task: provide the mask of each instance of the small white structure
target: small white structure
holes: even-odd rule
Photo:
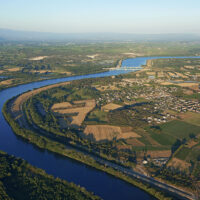
[[[143,160],[143,164],[145,165],[149,162],[147,160]]]

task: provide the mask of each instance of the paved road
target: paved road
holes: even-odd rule
[[[191,193],[189,193],[185,191],[175,187],[175,186],[170,185],[157,180],[149,176],[144,175],[135,171],[113,163],[99,158],[95,158],[95,160],[102,164],[107,165],[105,166],[111,167],[119,171],[124,173],[125,174],[138,179],[145,182],[146,183],[148,183],[157,187],[160,189],[170,193],[175,196],[179,198],[179,199],[196,200],[195,195]]]
[[[109,167],[111,167],[125,174],[134,178],[136,178],[146,183],[150,184],[159,188],[160,189],[172,194],[172,195],[184,200],[196,200],[194,194],[189,193],[173,186],[162,182],[151,177],[137,172],[132,169],[128,168],[127,168],[104,159],[87,153],[77,149],[77,148],[70,146],[65,146],[68,148],[82,153],[93,157],[93,159],[100,163]],[[44,133],[47,132],[43,129],[42,129],[39,127],[32,121],[32,128],[34,128],[36,130],[40,130],[40,133]],[[25,112],[24,114],[22,110],[22,113],[25,117]]]
[[[67,148],[80,152],[84,154],[92,157],[93,159],[101,164],[111,167],[125,174],[134,178],[136,178],[146,183],[150,184],[159,188],[160,189],[170,193],[174,196],[178,197],[179,199],[188,200],[197,200],[193,194],[187,192],[168,184],[162,182],[151,177],[137,172],[132,169],[124,167],[118,164],[116,164],[112,162],[99,157],[82,151],[81,150],[71,146],[66,146]],[[43,132],[45,133],[46,131],[40,128],[35,124],[33,122],[32,126],[37,130],[40,130],[40,133]]]

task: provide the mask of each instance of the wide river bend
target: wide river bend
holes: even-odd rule
[[[2,112],[0,112],[0,150],[7,152],[7,153],[24,159],[34,166],[44,169],[46,172],[55,176],[85,187],[88,190],[93,192],[97,195],[106,200],[113,200],[111,199],[120,200],[129,200],[138,199],[143,200],[154,199],[143,191],[121,180],[83,164],[80,163],[67,158],[61,157],[50,152],[46,151],[42,151],[38,148],[31,144],[26,142],[22,139],[16,136],[4,118]],[[14,87],[6,89],[0,92],[0,109],[2,110],[4,103],[11,98],[32,89],[41,87],[62,82],[89,78],[106,77],[130,72],[124,69],[123,71],[123,66],[130,67],[137,67],[137,69],[143,65],[145,65],[147,60],[151,59],[164,58],[172,58],[170,57],[139,57],[137,58],[127,59],[122,62],[121,70],[114,70],[102,73],[85,75],[63,78],[48,80],[21,85]],[[185,57],[177,57],[180,58],[187,58]],[[190,57],[193,58],[200,58],[198,57]]]

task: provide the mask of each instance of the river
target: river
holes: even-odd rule
[[[21,158],[27,161],[31,164],[37,167],[44,169],[46,172],[55,176],[85,187],[88,190],[93,192],[97,195],[106,200],[112,200],[110,199],[120,200],[122,199],[127,200],[138,199],[142,200],[155,199],[143,191],[121,180],[102,172],[88,166],[64,157],[59,156],[47,151],[42,151],[38,148],[31,144],[26,142],[22,139],[16,136],[4,118],[2,112],[0,112],[0,150],[7,152],[7,153]],[[135,58],[124,60],[122,63],[121,70],[116,70],[95,74],[86,75],[63,78],[57,79],[47,80],[21,85],[11,88],[6,89],[0,92],[0,109],[2,110],[4,103],[9,99],[17,95],[32,89],[61,82],[90,78],[103,77],[117,75],[130,72],[123,70],[123,66],[130,67],[139,67],[145,64],[148,59],[155,59],[160,57],[143,57],[141,58]],[[162,58],[171,58],[169,57],[163,57]],[[179,58],[185,58],[184,56]],[[196,56],[191,58],[197,58]]]

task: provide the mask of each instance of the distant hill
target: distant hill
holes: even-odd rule
[[[192,34],[136,34],[116,33],[63,33],[55,33],[41,32],[21,31],[5,29],[0,29],[0,40],[15,41],[196,41],[200,41],[200,35]]]
[[[4,41],[5,39],[0,37],[0,41]]]

